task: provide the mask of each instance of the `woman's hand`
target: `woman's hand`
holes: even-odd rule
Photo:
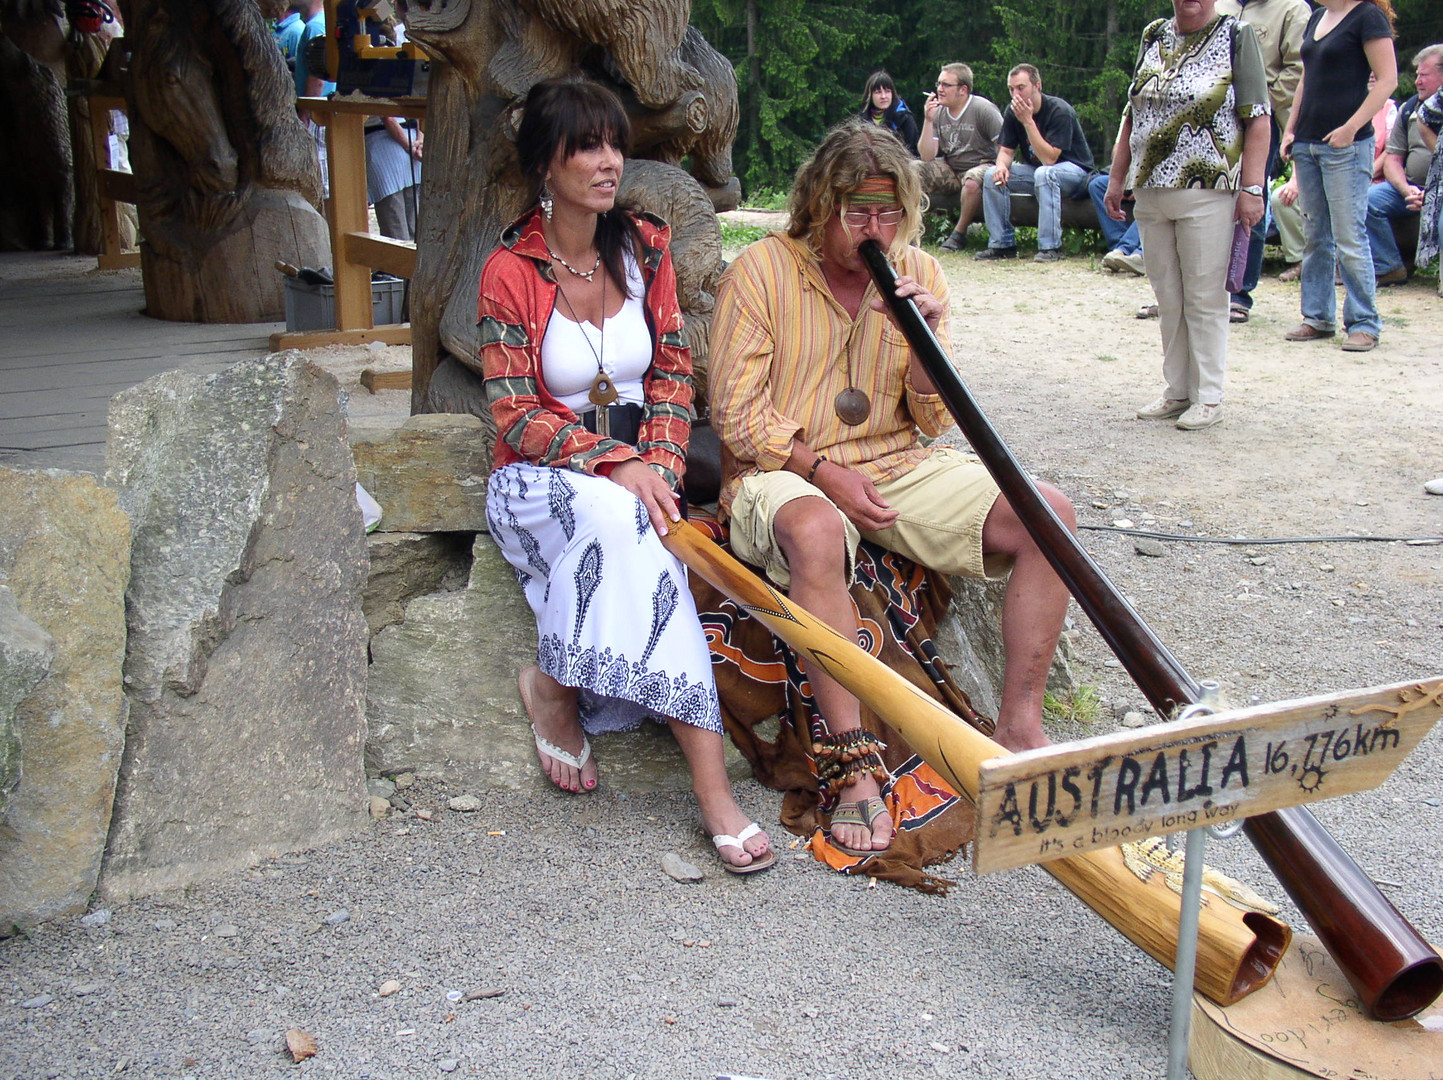
[[[828,497],[861,532],[872,532],[887,528],[894,523],[898,515],[882,497],[871,481],[857,471],[826,460],[815,474],[812,483]]]
[[[1104,198],[1104,205],[1109,217],[1115,221],[1126,221],[1126,215],[1122,207],[1124,191],[1121,183],[1110,179]]]
[[[924,287],[909,276],[899,275],[896,280],[895,295],[900,298],[911,299],[930,328],[935,332],[944,311],[942,303]],[[871,301],[871,308],[890,316],[890,308],[880,296]]]
[[[1324,141],[1331,147],[1337,149],[1346,149],[1354,143],[1355,130],[1349,130],[1346,124],[1332,130],[1324,137]]]
[[[1262,196],[1239,192],[1235,202],[1235,220],[1245,225],[1250,229],[1262,218],[1264,210],[1264,202]]]
[[[631,458],[612,468],[607,477],[634,494],[646,508],[652,524],[658,534],[664,536],[668,534],[668,523],[682,520],[675,496],[658,473],[640,458]]]
[[[1295,140],[1294,132],[1288,131],[1281,136],[1279,154],[1280,158],[1285,161],[1292,161],[1291,148]]]
[[[1299,190],[1295,173],[1284,185],[1275,192],[1275,199],[1284,206],[1290,207],[1295,204],[1299,196]]]

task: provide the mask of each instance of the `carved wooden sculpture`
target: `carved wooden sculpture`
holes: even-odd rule
[[[731,172],[730,148],[738,123],[736,83],[730,65],[688,24],[690,0],[401,0],[402,18],[409,34],[434,57],[429,84],[425,182],[422,193],[416,274],[412,286],[413,411],[471,412],[490,422],[479,378],[476,331],[476,296],[482,264],[505,226],[529,203],[531,195],[516,165],[513,140],[519,107],[532,84],[557,75],[582,74],[613,87],[626,105],[634,127],[634,150],[623,180],[621,197],[671,222],[679,292],[695,361],[704,384],[706,329],[722,254],[714,210],[736,206],[740,189]],[[683,156],[691,158],[693,175],[678,167]]]
[[[131,55],[127,92],[131,115],[131,159],[137,180],[147,312],[158,318],[204,322],[254,322],[280,319],[284,310],[281,280],[272,267],[278,258],[299,265],[330,265],[329,238],[320,212],[321,184],[313,144],[295,116],[293,83],[255,0],[131,0],[123,6]]]

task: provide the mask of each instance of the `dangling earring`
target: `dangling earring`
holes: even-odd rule
[[[543,184],[539,197],[539,203],[545,219],[548,223],[552,220],[554,209],[554,202],[548,188]]]

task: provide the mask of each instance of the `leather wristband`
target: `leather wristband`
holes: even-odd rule
[[[809,469],[806,475],[806,480],[809,484],[813,483],[816,474],[821,464],[829,459],[822,455],[818,455]]]

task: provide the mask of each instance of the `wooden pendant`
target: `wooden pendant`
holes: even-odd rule
[[[868,419],[871,409],[870,399],[866,393],[855,387],[848,387],[839,393],[834,401],[834,409],[838,417],[845,423],[852,426],[860,425]]]
[[[609,375],[602,371],[599,372],[590,389],[588,396],[590,402],[599,407],[608,406],[618,401],[619,396]]]

